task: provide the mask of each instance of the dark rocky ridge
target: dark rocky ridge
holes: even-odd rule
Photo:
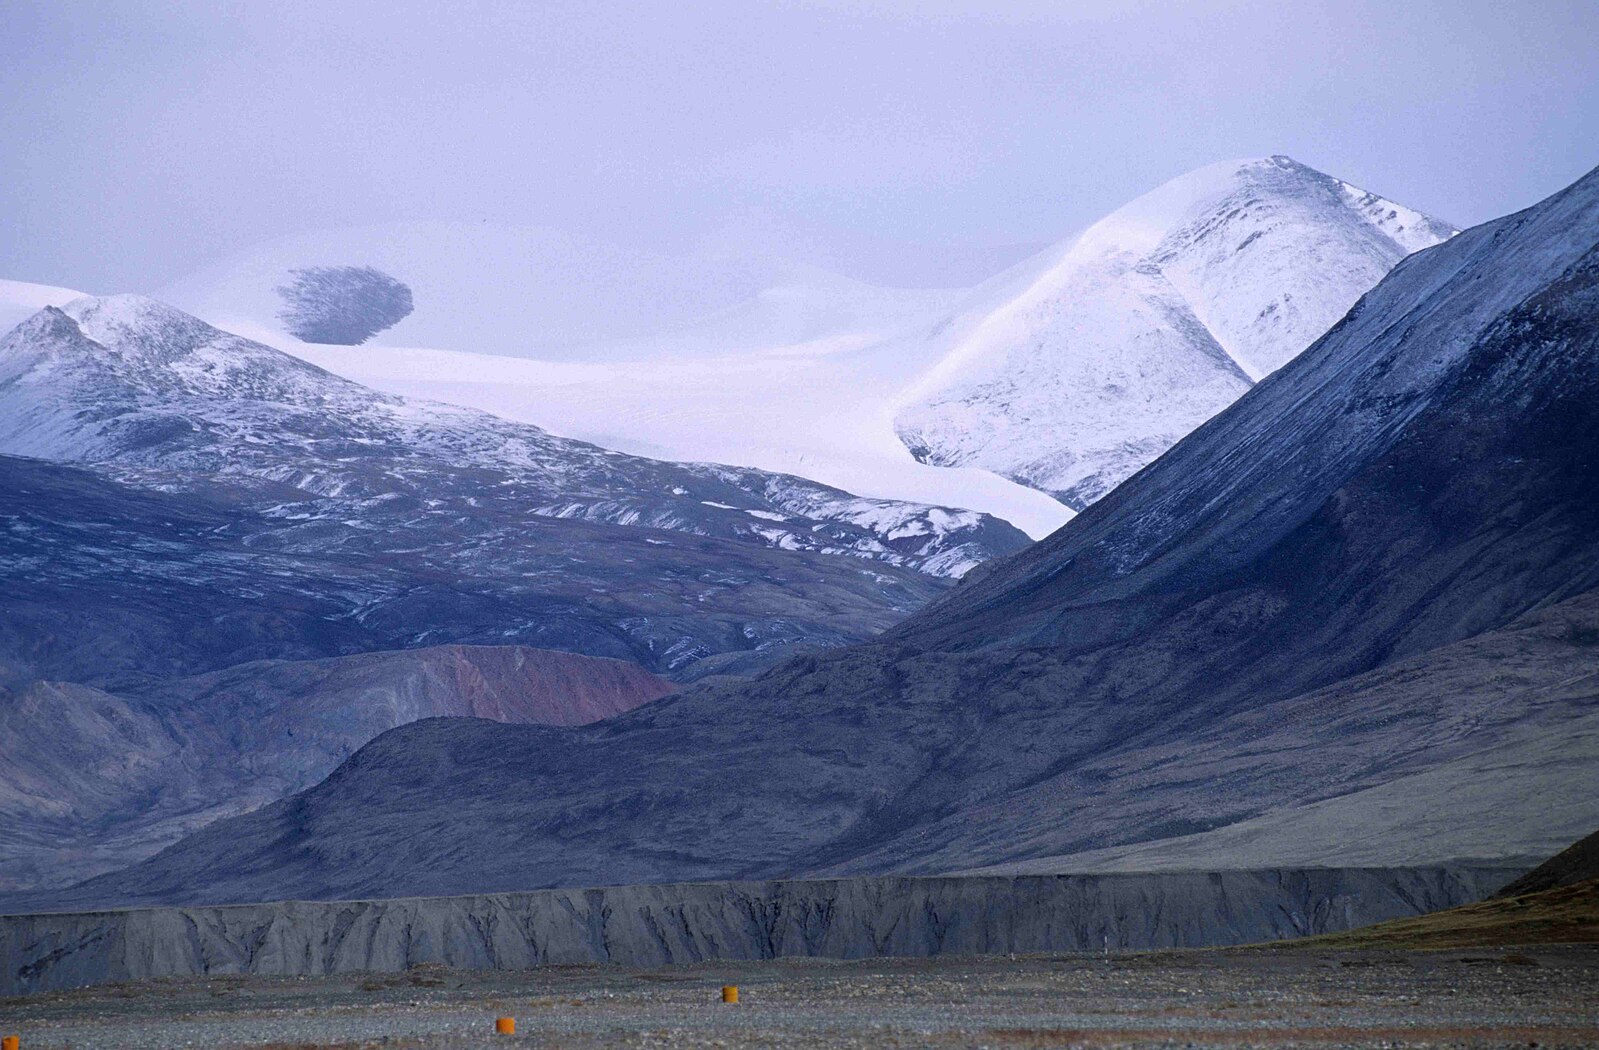
[[[581,725],[633,709],[672,692],[672,686],[635,664],[515,646],[442,646],[313,661],[262,661],[196,677],[148,681],[113,693],[73,683],[39,681],[0,696],[0,752],[8,757],[0,773],[0,818],[7,832],[0,890],[67,884],[134,862],[213,820],[254,809],[318,782],[359,747],[384,731],[422,718],[468,716],[516,724]]]
[[[1274,940],[1335,931],[1479,900],[1514,873],[1503,869],[1380,869],[1235,871],[1216,874],[1077,876],[1033,878],[893,879],[632,886],[468,897],[257,905],[0,917],[0,996],[143,978],[235,973],[293,975],[405,970],[422,963],[476,969],[603,963],[633,966],[804,956],[843,958],[1211,946]]]
[[[699,688],[596,726],[567,731],[438,720],[385,733],[313,790],[196,835],[140,866],[27,906],[466,892],[605,882],[827,873],[945,872],[1199,833],[1440,768],[1526,728],[1552,732],[1594,712],[1599,618],[1599,458],[1599,172],[1532,209],[1476,229],[1407,260],[1315,346],[1042,545],[996,564],[878,642],[790,660],[748,684]],[[1549,825],[1535,844],[1543,854],[1599,822],[1599,814],[1579,814],[1582,829]],[[1403,824],[1374,831],[1371,848],[1406,843]],[[1438,836],[1436,861],[1462,839]],[[1455,828],[1469,831],[1477,816],[1459,812]],[[1506,644],[1515,676],[1501,678]]]
[[[1496,896],[1508,897],[1541,892],[1592,880],[1599,880],[1599,831],[1585,837],[1503,888]]]

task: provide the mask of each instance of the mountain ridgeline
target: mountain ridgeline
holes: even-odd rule
[[[123,295],[44,309],[0,340],[0,470],[11,476],[4,495],[18,521],[1,568],[11,595],[0,662],[75,681],[107,681],[122,673],[198,673],[250,659],[305,658],[450,642],[525,644],[630,660],[680,677],[766,661],[786,645],[828,645],[864,638],[906,614],[981,560],[1025,546],[1027,537],[1000,520],[971,512],[857,497],[792,476],[705,464],[676,464],[628,456],[470,410],[383,395],[148,299]],[[69,611],[96,606],[117,630],[101,638]],[[55,572],[39,573],[40,558],[60,558]],[[102,532],[109,549],[84,539]]]
[[[0,818],[7,830],[7,856],[0,891],[67,884],[143,859],[207,823],[265,805],[319,782],[355,750],[386,729],[427,717],[468,716],[510,723],[580,725],[624,712],[673,692],[672,685],[633,663],[515,646],[443,646],[315,660],[272,660],[247,663],[203,675],[122,684],[115,692],[70,682],[34,681],[0,696],[0,751],[10,757],[0,773]]]
[[[982,567],[944,597],[874,641],[788,659],[749,682],[709,682],[597,724],[566,729],[448,718],[415,723],[378,736],[314,789],[200,831],[144,863],[71,889],[24,899],[27,906],[445,894],[560,886],[807,874],[940,873],[1040,860],[1068,872],[1076,858],[1118,847],[1202,849],[1205,836],[1249,833],[1257,864],[1297,849],[1300,863],[1435,863],[1468,859],[1527,862],[1592,831],[1599,776],[1599,502],[1599,171],[1531,209],[1468,231],[1404,260],[1319,341],[1044,542]],[[1361,815],[1358,836],[1321,840],[1301,831],[1340,804]]]

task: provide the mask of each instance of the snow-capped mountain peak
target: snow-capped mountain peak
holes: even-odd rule
[[[396,399],[372,392],[309,363],[219,329],[157,300],[137,294],[101,297],[83,296],[58,307],[46,307],[5,337],[0,358],[0,381],[68,382],[80,393],[93,386],[108,397],[112,389],[148,395],[239,398],[297,404],[323,404],[334,395],[389,403]]]
[[[1211,193],[1199,193],[1148,253],[1149,260],[1178,289],[1199,319],[1246,373],[1257,382],[1309,345],[1403,256],[1450,237],[1456,231],[1446,224],[1311,169],[1283,155],[1231,164],[1231,174],[1213,184]],[[1193,190],[1178,179],[1177,190]]]
[[[168,305],[139,296],[76,299],[60,308],[46,307],[0,340],[0,454],[102,464],[115,472],[161,472],[163,487],[181,487],[198,477],[254,487],[286,487],[285,497],[379,500],[403,495],[443,507],[447,495],[462,515],[502,501],[510,514],[720,536],[765,547],[858,556],[953,578],[988,557],[1024,546],[1025,535],[988,515],[891,500],[869,500],[789,474],[633,457],[471,409],[380,393],[263,344],[222,331]]]
[[[1405,255],[1453,235],[1448,225],[1284,157],[1276,156],[1210,165],[1173,180],[1118,209],[1080,234],[1017,268],[1031,277],[1018,292],[1007,286],[998,301],[976,302],[947,326],[962,333],[940,362],[906,396],[895,423],[903,441],[926,463],[980,466],[1050,492],[1077,509],[1090,503],[1314,341]]]
[[[120,354],[136,349],[142,352],[168,350],[169,358],[184,352],[183,341],[194,342],[216,331],[199,319],[150,297],[136,294],[117,294],[104,296],[85,296],[75,299],[61,307],[61,312],[71,318],[85,335]],[[160,331],[172,340],[165,346],[159,346],[147,337],[153,331]]]
[[[439,229],[336,231],[268,246],[187,283],[179,300],[223,328],[247,334],[378,390],[474,406],[641,456],[735,464],[804,476],[870,496],[988,511],[1041,538],[1314,341],[1404,255],[1450,234],[1446,223],[1277,155],[1209,165],[1144,194],[1082,232],[970,290],[883,289],[807,267],[707,253],[708,266],[633,265],[532,235]],[[379,265],[416,288],[416,311],[369,348],[300,344],[274,327],[274,289],[293,268],[341,260]],[[621,286],[628,300],[677,304],[634,336],[568,338],[555,359],[527,359],[558,330],[548,319],[567,311],[617,312],[604,297]],[[587,299],[575,288],[531,310],[525,291],[532,272],[545,300],[565,286],[543,280],[552,259],[598,290]],[[680,279],[699,286],[704,296],[669,292]],[[647,271],[673,277],[662,284],[623,276]]]

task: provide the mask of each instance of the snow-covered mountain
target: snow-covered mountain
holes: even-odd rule
[[[959,300],[962,291],[882,288],[804,264],[724,245],[676,256],[628,250],[547,230],[422,223],[312,232],[259,245],[164,288],[156,295],[222,328],[274,346],[372,387],[401,395],[468,405],[604,446],[653,458],[733,464],[802,476],[866,496],[974,509],[1003,518],[1037,538],[1059,526],[1071,513],[1048,497],[986,471],[937,469],[914,462],[894,435],[888,401],[907,374],[897,355],[856,368],[851,359],[906,333],[923,331]],[[413,291],[413,313],[357,350],[299,342],[283,328],[278,288],[296,267],[371,264],[405,282]]]
[[[0,476],[5,477],[0,538],[0,687],[42,676],[97,685],[127,674],[191,674],[258,659],[301,659],[456,642],[529,645],[627,659],[678,677],[759,667],[792,645],[826,646],[870,636],[904,616],[980,561],[1026,546],[1027,536],[1001,521],[971,511],[858,497],[799,477],[718,465],[667,463],[619,453],[476,411],[379,393],[147,298],[117,295],[46,307],[0,339]]]
[[[963,310],[949,351],[907,394],[894,426],[917,458],[929,463],[982,467],[1055,495],[1077,510],[1094,501],[1313,342],[1403,257],[1453,235],[1449,225],[1309,168],[1283,156],[1217,164],[1185,175],[1130,203],[1070,240],[1021,265],[995,297]]]
[[[551,328],[508,349],[505,339],[537,324],[510,286],[541,278],[543,262],[517,270],[508,260],[544,255],[539,241],[487,244],[476,256],[459,249],[460,232],[446,231],[437,251],[457,268],[431,292],[418,285],[416,314],[360,349],[303,345],[283,334],[263,297],[287,267],[334,259],[385,265],[401,278],[435,269],[420,233],[336,236],[265,247],[222,273],[190,279],[176,293],[210,319],[381,390],[473,406],[642,456],[732,463],[802,475],[857,493],[985,510],[1040,538],[1062,525],[1079,508],[1140,467],[1319,336],[1404,255],[1450,235],[1447,225],[1282,157],[1215,165],[1175,180],[1073,237],[971,290],[913,291],[877,288],[800,265],[724,259],[672,271],[700,291],[686,298],[639,277],[638,296],[662,296],[671,309],[654,333],[591,343],[540,359],[496,355],[549,351]],[[654,268],[609,255],[584,271],[594,289],[569,289],[568,312],[586,295],[600,311],[620,283]],[[696,315],[690,302],[723,304]],[[475,271],[489,284],[465,288]]]
[[[465,467],[495,472],[493,490],[468,498],[484,501],[509,493],[534,515],[726,537],[781,549],[856,555],[951,578],[1026,541],[1016,530],[975,512],[860,498],[797,478],[707,464],[670,464],[627,456],[477,411],[378,393],[264,345],[227,333],[155,300],[137,296],[76,299],[62,309],[46,308],[0,340],[0,452],[46,459],[87,462],[287,485],[306,494],[353,499],[437,496],[441,474]]]

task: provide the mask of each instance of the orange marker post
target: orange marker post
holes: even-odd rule
[[[739,987],[732,985],[722,986],[722,1003],[728,1003],[735,1004],[739,1002]]]
[[[15,1035],[8,1035],[0,1039],[0,1050],[19,1050],[20,1046],[20,1037]]]
[[[504,1035],[511,1035],[515,1034],[515,1019],[510,1017],[501,1017],[496,1020],[496,1033]]]

